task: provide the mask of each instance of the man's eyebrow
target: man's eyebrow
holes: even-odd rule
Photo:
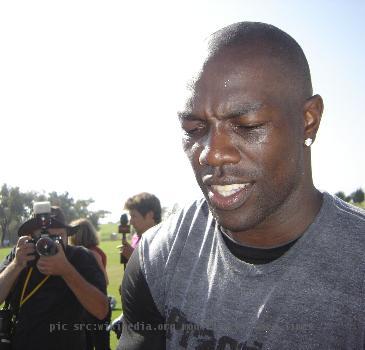
[[[258,103],[260,102],[256,103],[252,103],[246,104],[239,106],[232,111],[231,111],[227,113],[223,113],[221,116],[221,118],[233,118],[241,116],[244,116],[250,113],[255,112],[262,108],[263,107],[263,103]]]
[[[244,116],[250,113],[255,112],[262,108],[265,104],[257,102],[259,103],[253,103],[245,104],[237,107],[232,111],[227,112],[229,113],[223,113],[218,116],[219,118],[224,119],[236,118],[237,117]],[[177,111],[178,118],[181,120],[191,120],[202,119],[196,115],[189,111],[179,111],[178,113]]]
[[[192,113],[187,111],[179,111],[178,113],[177,111],[178,118],[181,120],[188,119],[186,120],[196,119],[200,119]]]

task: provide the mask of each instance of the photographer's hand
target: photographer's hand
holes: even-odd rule
[[[123,244],[121,248],[120,249],[121,254],[126,258],[129,259],[131,256],[134,250],[130,244],[126,241],[123,241]]]
[[[15,250],[15,257],[13,261],[1,272],[0,277],[0,303],[2,303],[8,295],[11,289],[18,277],[22,270],[27,266],[27,262],[35,259],[35,255],[31,255],[35,252],[34,243],[26,242],[32,238],[29,236],[22,236],[18,241]]]
[[[27,241],[31,240],[31,236],[23,236],[18,239],[17,246],[16,246],[14,263],[18,268],[22,269],[26,267],[28,262],[34,260],[35,258],[35,247],[34,243]]]
[[[67,274],[70,269],[73,268],[71,264],[66,257],[62,245],[56,240],[57,249],[57,253],[52,256],[40,256],[40,257],[37,263],[37,267],[39,271],[43,274],[48,275],[56,275],[62,277]]]

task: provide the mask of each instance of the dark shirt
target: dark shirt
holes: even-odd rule
[[[81,350],[85,348],[84,329],[83,321],[84,309],[73,293],[61,277],[51,275],[46,282],[19,308],[21,294],[29,268],[22,271],[15,285],[8,298],[13,309],[18,310],[16,325],[12,341],[12,350],[34,350]],[[66,257],[85,280],[106,294],[106,284],[104,276],[91,252],[85,248],[77,246],[66,246]],[[46,277],[34,267],[24,295],[25,297]],[[13,260],[15,255],[13,250],[0,265],[0,272]]]
[[[291,241],[285,245],[273,248],[265,249],[256,248],[244,246],[239,244],[235,242],[225,234],[226,233],[221,232],[223,238],[228,248],[233,255],[239,259],[248,263],[255,264],[266,264],[271,262],[279,258],[295,244],[297,240]]]

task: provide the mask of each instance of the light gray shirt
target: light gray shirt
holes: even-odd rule
[[[167,349],[212,349],[216,350],[261,349],[293,350],[310,349],[364,349],[365,339],[364,299],[365,255],[365,212],[324,192],[322,208],[313,222],[302,236],[284,255],[272,262],[260,265],[249,264],[236,258],[227,248],[215,220],[210,213],[206,201],[200,200],[155,229],[144,234],[138,247],[141,267],[156,306],[168,324],[167,335]]]

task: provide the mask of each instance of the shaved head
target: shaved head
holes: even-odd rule
[[[272,246],[278,243],[277,237],[282,235],[281,223],[290,221],[293,216],[299,212],[299,206],[306,195],[313,205],[307,209],[315,212],[318,208],[318,197],[312,181],[309,148],[304,144],[307,138],[314,140],[319,125],[324,103],[319,95],[312,96],[312,89],[309,67],[302,49],[292,37],[274,26],[262,23],[243,22],[230,25],[212,34],[207,42],[205,54],[187,90],[184,107],[179,113],[180,120],[183,130],[183,146],[194,170],[196,178],[210,206],[212,212],[221,226],[229,230],[236,240],[258,246]],[[292,238],[297,229],[291,227],[286,233]],[[303,226],[297,233],[303,232]],[[301,216],[297,222],[302,223]]]
[[[216,57],[234,51],[238,61],[248,59],[251,61],[256,61],[258,65],[265,66],[276,72],[278,81],[284,84],[285,88],[293,93],[302,101],[312,96],[312,87],[309,66],[303,51],[297,42],[288,34],[274,26],[268,24],[257,22],[240,22],[228,26],[214,33],[209,37],[208,48],[209,53],[206,62],[213,60]]]

